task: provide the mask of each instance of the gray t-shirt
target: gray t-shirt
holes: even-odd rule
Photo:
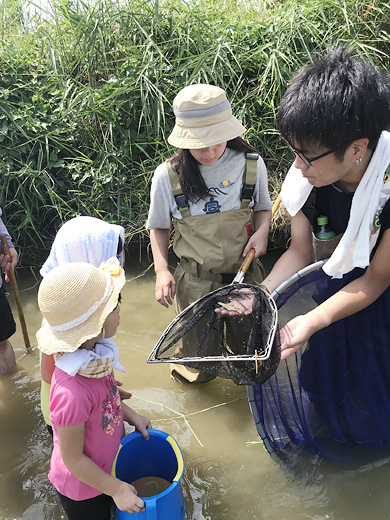
[[[199,165],[201,174],[211,195],[194,203],[189,203],[190,215],[195,216],[241,208],[241,191],[246,162],[245,154],[226,147],[225,152],[214,165],[210,166]],[[166,165],[164,162],[156,168],[152,181],[151,190],[151,200],[148,218],[146,225],[146,229],[170,229],[172,216],[178,219],[182,218],[174,198]],[[257,162],[257,174],[253,200],[250,205],[254,211],[270,210],[272,205],[268,190],[268,184],[266,168],[263,160],[260,156]]]

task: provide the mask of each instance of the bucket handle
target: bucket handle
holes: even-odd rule
[[[168,435],[166,439],[168,441],[172,448],[175,454],[177,460],[178,468],[177,472],[172,482],[179,481],[181,477],[184,470],[184,463],[182,454],[178,445],[176,441],[172,437]]]
[[[145,506],[146,516],[147,520],[158,520],[157,513],[157,508],[156,499],[154,499],[150,497],[146,503],[145,501]]]

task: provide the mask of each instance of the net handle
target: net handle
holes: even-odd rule
[[[241,265],[239,269],[239,271],[240,271],[244,274],[246,273],[255,255],[255,249],[253,248],[249,250],[249,251]]]
[[[251,263],[255,256],[255,248],[250,249],[240,267],[232,283],[242,283],[245,275]],[[272,206],[271,215],[272,219],[275,214],[281,201],[279,193]]]
[[[250,249],[240,267],[234,279],[233,280],[232,284],[239,284],[243,282],[246,273],[255,255],[255,249],[253,248],[251,249]]]

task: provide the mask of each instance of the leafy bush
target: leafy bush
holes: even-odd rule
[[[4,219],[18,245],[24,265],[39,263],[45,256],[55,233],[63,221],[80,214],[97,216],[125,227],[128,240],[145,238],[144,223],[148,212],[150,180],[155,167],[171,153],[166,141],[174,123],[171,106],[173,98],[182,87],[193,82],[209,82],[226,88],[234,112],[248,129],[246,137],[263,155],[269,170],[271,195],[276,195],[291,158],[277,136],[274,125],[277,106],[293,72],[319,52],[340,42],[345,42],[357,54],[373,60],[381,67],[389,68],[389,2],[375,0],[370,4],[361,1],[295,0],[188,1],[178,0],[123,2],[87,0],[76,4],[69,0],[55,0],[40,11],[21,7],[19,0],[7,0],[3,2],[2,39],[0,46],[0,141],[2,148],[0,198]],[[288,232],[282,216],[274,222],[272,238],[277,243],[283,243]]]

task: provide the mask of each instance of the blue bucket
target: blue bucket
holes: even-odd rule
[[[137,513],[130,513],[117,509],[117,520],[183,520],[185,515],[185,506],[181,488],[181,481],[184,471],[184,460],[180,449],[174,438],[162,431],[150,428],[149,432],[150,440],[145,440],[140,432],[135,431],[125,436],[121,441],[118,453],[113,465],[112,472],[117,478],[130,484],[141,478],[150,477],[158,477],[171,483],[167,489],[156,495],[148,497],[140,497],[145,503],[145,510]]]

